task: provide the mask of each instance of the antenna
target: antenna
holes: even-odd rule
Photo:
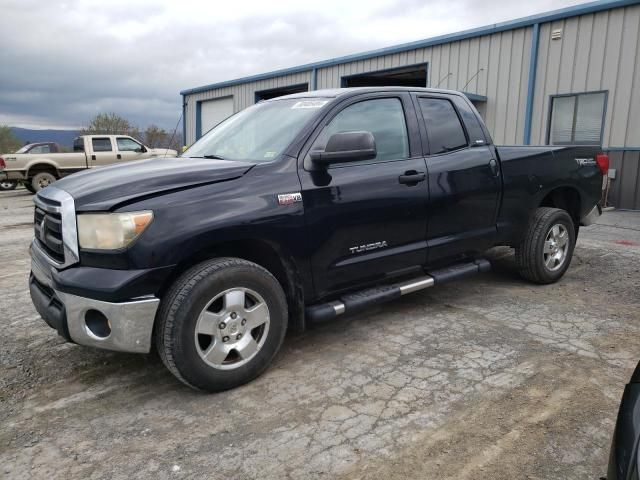
[[[462,89],[464,92],[464,90],[475,77],[479,75],[480,72],[484,71],[484,68],[480,68],[467,82],[463,87]]]
[[[180,115],[173,132],[168,143],[165,153],[165,157],[166,157],[169,149],[176,133],[178,127],[183,117],[184,112],[184,108]],[[178,151],[177,153],[179,154],[182,152]],[[184,143],[185,139],[183,139]]]
[[[450,76],[452,75],[452,72],[449,72],[448,74],[443,77],[442,78],[436,86],[435,88],[438,88],[442,82]]]

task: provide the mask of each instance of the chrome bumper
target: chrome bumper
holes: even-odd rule
[[[588,226],[596,222],[602,213],[601,207],[596,204],[590,212],[583,216],[579,224],[583,226]]]
[[[30,250],[32,261],[31,272],[36,283],[33,287],[32,299],[36,308],[46,322],[53,326],[60,316],[58,303],[62,304],[62,315],[69,337],[77,344],[124,352],[145,353],[150,352],[153,324],[160,300],[153,296],[143,297],[120,303],[111,303],[73,295],[56,290],[53,285],[51,270],[52,266],[48,264],[47,259],[34,241]]]
[[[151,339],[155,316],[160,300],[154,297],[146,297],[136,300],[120,303],[109,303],[59,292],[54,290],[55,294],[61,301],[65,309],[69,334],[74,342],[83,345],[118,351],[140,353],[149,353],[151,346]],[[98,330],[92,331],[87,322],[87,312],[98,311],[107,319],[111,331],[106,336]]]

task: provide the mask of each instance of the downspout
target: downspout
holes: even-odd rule
[[[527,89],[527,97],[525,113],[524,135],[523,142],[526,145],[530,145],[532,120],[533,114],[533,106],[535,90],[536,78],[538,59],[540,28],[540,23],[533,24],[531,50],[529,68],[528,84]]]
[[[186,140],[187,142],[186,135],[186,99],[185,95],[182,95],[182,142],[182,147],[186,146]]]
[[[310,90],[312,91],[317,90],[317,68],[313,68],[311,71],[311,86]]]

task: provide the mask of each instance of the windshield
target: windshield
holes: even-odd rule
[[[328,103],[329,99],[310,99],[298,98],[271,101],[257,104],[242,111],[219,124],[211,130],[181,155],[187,157],[194,157],[217,158],[227,160],[248,160],[262,162],[272,161],[283,152],[312,116]]]
[[[16,153],[25,153],[35,144],[27,144],[15,152]]]

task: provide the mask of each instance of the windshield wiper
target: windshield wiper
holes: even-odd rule
[[[225,160],[227,159],[223,157],[218,155],[213,154],[209,154],[207,155],[203,155],[202,158],[210,159],[214,159]]]

